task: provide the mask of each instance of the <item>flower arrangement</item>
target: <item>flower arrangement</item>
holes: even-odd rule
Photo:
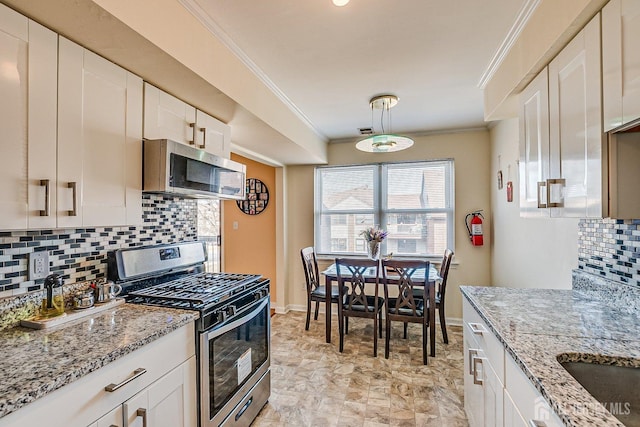
[[[359,233],[367,242],[381,242],[388,236],[388,232],[383,230],[376,226],[369,226]]]

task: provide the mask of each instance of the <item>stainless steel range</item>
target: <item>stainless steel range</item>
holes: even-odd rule
[[[270,333],[269,280],[258,275],[203,272],[206,252],[201,242],[175,244],[118,250],[108,254],[108,278],[122,285],[127,302],[199,311],[200,317],[196,323],[198,364],[199,418],[201,427],[220,426],[249,426],[270,396]]]

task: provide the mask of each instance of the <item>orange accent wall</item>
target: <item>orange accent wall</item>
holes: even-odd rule
[[[224,259],[223,271],[234,273],[259,274],[272,280],[271,287],[271,300],[276,301],[275,288],[276,266],[276,212],[275,175],[275,168],[237,155],[232,154],[231,159],[247,165],[247,178],[256,178],[262,181],[267,187],[269,191],[269,201],[266,207],[259,215],[247,215],[238,208],[235,201],[229,200],[223,202],[223,217],[222,232]],[[233,228],[234,221],[238,223],[238,229]]]

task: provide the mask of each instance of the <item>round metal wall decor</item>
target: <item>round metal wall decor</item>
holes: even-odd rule
[[[236,200],[238,208],[248,215],[256,215],[264,211],[267,206],[269,199],[269,192],[266,185],[260,180],[256,178],[248,178],[246,181],[246,200]]]

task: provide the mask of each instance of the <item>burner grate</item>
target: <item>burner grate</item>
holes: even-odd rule
[[[183,307],[187,305],[194,308],[206,307],[224,300],[241,291],[247,286],[260,279],[261,275],[222,273],[197,273],[164,283],[133,291],[128,294],[131,298],[141,298],[146,302],[157,304],[172,305]]]

